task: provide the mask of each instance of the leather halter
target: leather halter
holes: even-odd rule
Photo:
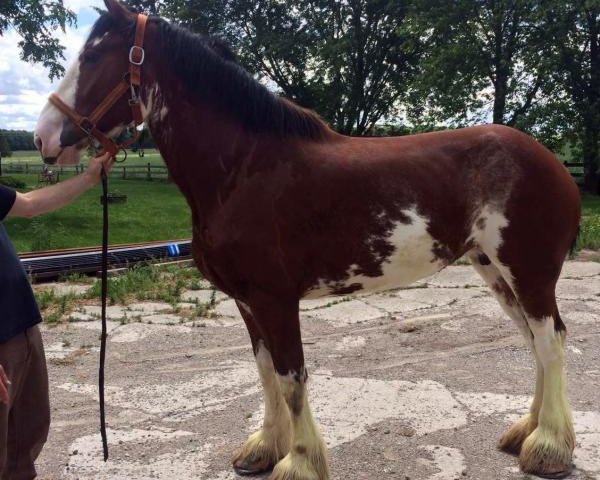
[[[136,126],[143,123],[140,100],[141,67],[145,59],[145,52],[143,46],[147,15],[138,14],[136,22],[136,29],[134,43],[129,52],[129,67],[123,78],[87,117],[82,115],[62,101],[56,93],[52,93],[49,98],[50,102],[63,113],[81,130],[89,137],[94,137],[111,156],[115,157],[119,150],[126,148],[135,142],[140,134],[136,131],[133,138],[117,145],[115,141],[99,130],[96,125],[121,97],[130,89],[131,95],[128,101],[131,109],[133,122]]]

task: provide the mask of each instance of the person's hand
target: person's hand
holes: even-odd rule
[[[85,172],[93,183],[94,185],[100,181],[102,168],[108,174],[112,168],[114,164],[114,160],[109,153],[105,153],[102,155],[98,156],[91,159]]]
[[[9,400],[8,387],[11,383],[8,378],[1,364],[0,366],[0,403],[7,404]]]

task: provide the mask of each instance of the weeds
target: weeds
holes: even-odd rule
[[[582,218],[580,234],[577,243],[577,249],[585,249],[596,250],[600,249],[600,215],[587,215]]]
[[[117,277],[109,278],[108,289],[108,300],[111,305],[118,304],[125,305],[134,301],[156,301],[168,303],[174,312],[179,314],[183,318],[191,319],[199,317],[211,317],[215,315],[212,310],[216,304],[216,290],[212,291],[209,302],[204,304],[197,303],[192,309],[184,309],[179,304],[182,300],[181,296],[183,292],[201,284],[202,278],[196,269],[181,265],[163,265],[141,264],[133,267]],[[101,281],[93,278],[93,283],[87,293],[80,295],[72,293],[64,295],[57,295],[54,290],[40,290],[35,293],[37,302],[47,323],[58,323],[66,314],[68,321],[72,321],[71,312],[76,310],[83,311],[82,307],[98,300],[101,292]],[[83,276],[72,274],[62,280],[81,283]],[[122,324],[128,323],[132,321],[141,321],[140,315],[120,319]]]
[[[61,295],[57,295],[53,289],[39,291],[34,293],[38,306],[43,315],[45,322],[49,324],[57,323],[65,314],[69,312],[74,301],[78,296],[72,293]]]

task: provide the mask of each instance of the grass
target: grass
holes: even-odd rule
[[[110,220],[109,233],[110,243],[124,243],[185,238],[191,237],[191,218],[188,206],[184,198],[175,185],[161,181],[125,180],[114,178],[109,181],[109,191],[128,194],[127,204],[110,204],[109,215]],[[42,215],[33,219],[7,218],[4,223],[10,237],[18,252],[45,250],[99,245],[101,238],[101,223],[100,186],[87,192],[73,203],[58,211]],[[25,181],[30,189],[37,185],[37,176],[19,174],[13,176]]]
[[[600,197],[596,196],[584,196],[582,199],[582,216],[580,233],[577,244],[577,249],[600,250]]]
[[[109,279],[108,288],[108,299],[111,304],[127,304],[129,300],[148,301],[158,301],[168,303],[174,306],[181,301],[181,295],[184,290],[190,290],[198,285],[202,277],[196,268],[184,268],[175,264],[165,267],[159,265],[141,264],[129,269],[122,275]],[[86,295],[88,299],[100,298],[101,288],[101,283],[98,279],[92,286]]]
[[[181,294],[185,291],[197,287],[199,282],[202,278],[197,269],[174,264],[165,266],[161,265],[141,264],[133,267],[117,277],[109,278],[108,287],[108,300],[111,305],[121,305],[125,306],[136,301],[156,301],[169,303],[174,311],[179,314],[181,318],[194,321],[203,318],[216,316],[213,310],[216,304],[214,288],[211,294],[210,300],[206,303],[196,302],[188,308],[182,309],[178,304],[182,301]],[[45,322],[49,324],[55,324],[63,320],[70,318],[70,314],[86,305],[98,304],[100,300],[101,286],[100,280],[92,279],[92,284],[87,293],[80,295],[74,293],[58,294],[53,290],[35,288],[35,294],[37,302]],[[79,283],[91,280],[73,276],[65,281]]]
[[[128,149],[128,155],[126,165],[131,166],[145,166],[148,162],[152,165],[165,165],[158,150],[154,149],[146,149],[144,157],[139,157],[137,153],[132,152]],[[31,150],[33,151],[17,151],[13,152],[11,157],[2,158],[2,164],[18,163],[21,164],[27,163],[32,164],[40,164],[41,162],[39,151]],[[82,164],[87,165],[89,159],[85,153],[82,157]]]

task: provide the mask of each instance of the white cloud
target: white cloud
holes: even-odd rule
[[[39,64],[33,64],[21,61],[18,45],[20,38],[14,30],[10,29],[0,36],[0,128],[33,130],[39,114],[45,104],[49,93],[55,90],[60,80],[49,82],[47,69]],[[78,15],[78,28],[69,28],[64,32],[58,31],[56,36],[65,48],[65,60],[61,63],[66,67],[75,58],[84,42],[91,28],[90,20],[94,22],[96,15],[91,7],[103,7],[103,0],[64,0],[64,4]]]

